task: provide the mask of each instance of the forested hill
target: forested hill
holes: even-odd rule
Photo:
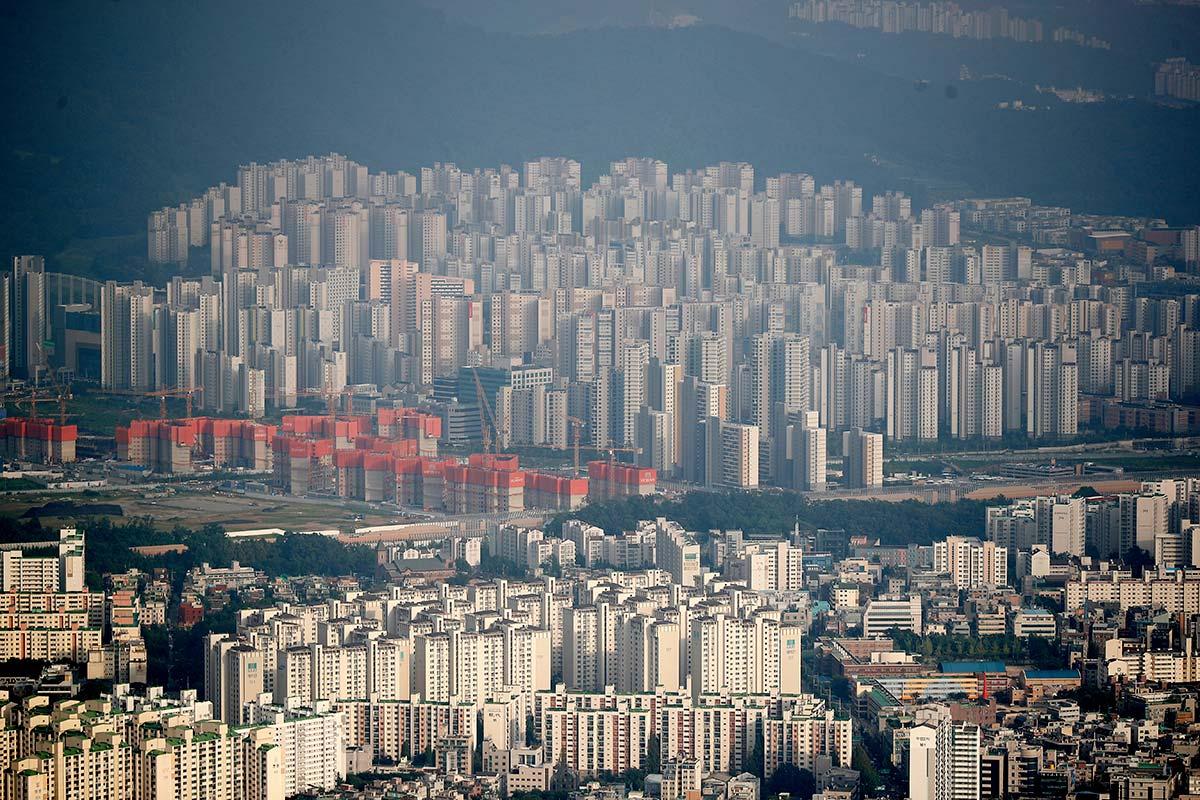
[[[804,529],[842,529],[851,535],[863,535],[885,546],[927,545],[951,535],[982,537],[985,531],[987,502],[971,500],[931,504],[912,500],[893,502],[881,500],[810,500],[800,493],[781,491],[726,493],[695,490],[673,500],[657,496],[629,498],[587,505],[578,510],[560,515],[551,522],[551,530],[558,530],[565,519],[580,519],[613,534],[634,529],[639,521],[663,517],[680,523],[686,530],[702,532],[735,529],[750,535],[787,535],[797,523]]]
[[[741,32],[703,25],[680,29],[616,28],[533,36],[483,31],[414,3],[373,0],[344,4],[275,0],[253,3],[65,0],[60,2],[4,4],[0,26],[6,61],[0,80],[8,112],[0,133],[0,164],[7,190],[0,195],[0,251],[43,252],[57,269],[56,254],[72,250],[71,269],[96,271],[111,264],[86,260],[100,237],[125,236],[131,252],[142,253],[145,214],[154,207],[183,200],[222,179],[232,179],[237,163],[337,150],[377,169],[414,168],[440,159],[473,168],[549,153],[578,157],[590,179],[611,159],[631,154],[655,155],[679,169],[723,160],[752,160],[762,175],[788,169],[856,179],[872,188],[900,184],[906,175],[951,182],[984,194],[1025,194],[1090,210],[1160,214],[1179,222],[1200,220],[1200,197],[1191,185],[1200,168],[1200,113],[1134,102],[1021,113],[998,110],[977,84],[917,88],[911,81]]]

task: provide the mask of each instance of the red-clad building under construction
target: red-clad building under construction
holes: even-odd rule
[[[436,441],[441,432],[442,419],[410,409],[380,409],[375,416],[287,415],[278,427],[241,420],[204,419],[136,421],[117,430],[118,457],[160,473],[191,472],[196,458],[211,458],[215,468],[241,467],[272,473],[276,487],[290,495],[327,494],[370,502],[394,502],[401,505],[456,514],[505,513],[530,509],[575,510],[590,497],[614,497],[653,493],[656,483],[655,470],[596,461],[588,465],[589,478],[570,477],[521,469],[516,454],[471,454],[466,462],[437,455]],[[599,493],[588,488],[600,481]]]
[[[442,418],[436,415],[432,415],[409,408],[381,408],[377,410],[376,423],[376,434],[381,438],[394,440],[401,439],[439,439],[442,434]]]
[[[589,483],[588,478],[576,477],[565,477],[546,473],[530,472],[527,476],[525,491],[527,508],[533,508],[559,510],[573,510],[583,505],[587,498]]]
[[[517,455],[489,454],[471,454],[467,463],[446,467],[444,471],[445,511],[458,514],[511,512],[534,508],[564,510],[576,508],[581,505],[587,494],[587,480],[564,478],[549,474],[520,470]]]
[[[587,480],[522,470],[516,455],[472,454],[465,464],[454,458],[430,456],[400,452],[404,449],[394,446],[385,452],[372,448],[335,452],[334,458],[339,496],[372,502],[390,501],[427,510],[459,514],[478,513],[502,513],[537,508],[567,510],[579,507],[587,497]]]
[[[588,499],[594,501],[640,495],[651,495],[656,491],[657,475],[655,468],[634,466],[605,461],[597,460],[588,462],[587,467],[589,481],[588,488]]]
[[[338,490],[333,453],[362,449],[399,455],[436,454],[436,440],[428,435],[440,433],[441,419],[409,409],[381,409],[376,420],[364,415],[331,417],[322,415],[289,415],[277,426],[250,421],[201,417],[185,419],[138,420],[116,429],[117,457],[159,473],[173,474],[193,472],[197,460],[211,459],[215,468],[244,468],[262,472],[272,472],[279,487],[296,495],[312,491],[334,493]],[[412,440],[395,436],[410,432],[415,434]]]
[[[277,432],[274,426],[248,421],[198,417],[178,420],[134,420],[127,426],[118,426],[115,433],[118,459],[136,464],[157,473],[176,474],[192,472],[196,458],[211,458],[215,468],[244,468],[262,471],[271,469],[272,459],[271,444]]]
[[[57,423],[49,419],[26,418],[0,418],[0,456],[40,463],[67,463],[76,461],[77,426]]]
[[[437,451],[436,442],[441,430],[441,419],[410,409],[379,409],[374,419],[365,415],[340,417],[291,415],[284,418],[275,446],[274,476],[278,487],[292,494],[333,493],[343,497],[373,502],[392,501],[405,503],[406,493],[399,479],[398,464],[416,457],[435,457]]]

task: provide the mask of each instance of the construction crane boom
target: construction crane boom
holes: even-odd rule
[[[340,390],[335,390],[329,386],[319,389],[303,389],[289,393],[298,396],[314,396],[323,398],[326,404],[326,414],[332,420],[337,416],[337,402],[339,397],[350,397],[354,391],[349,387],[345,387]],[[351,404],[347,399],[345,411],[349,412]]]
[[[478,375],[477,369],[472,369],[472,375],[474,382],[480,418],[482,450],[484,454],[490,453],[492,448],[492,433],[495,432],[495,448],[497,455],[503,448],[503,436]]]
[[[168,419],[167,402],[168,397],[181,397],[185,399],[186,407],[186,418],[190,420],[193,416],[193,406],[195,394],[203,394],[203,387],[194,387],[192,388],[180,388],[145,391],[114,389],[105,389],[100,392],[102,394],[120,396],[155,397],[159,398],[160,419]]]
[[[572,429],[572,443],[573,455],[574,477],[580,477],[580,445],[581,431],[586,423],[582,419],[572,416],[568,416],[567,420]]]
[[[610,446],[606,448],[598,448],[608,450],[608,470],[607,495],[610,498],[614,496],[613,488],[613,474],[616,463],[616,452],[625,452],[633,454],[635,462],[642,452],[641,447],[624,447]]]
[[[643,452],[641,447],[624,447],[612,445],[581,444],[581,432],[586,423],[583,419],[568,415],[567,420],[572,429],[573,471],[575,477],[580,477],[581,473],[580,456],[580,449],[584,448],[608,454],[607,462],[611,472],[616,463],[616,453],[630,453],[637,457]]]
[[[6,400],[11,400],[19,409],[26,405],[30,406],[30,414],[35,417],[38,415],[38,405],[53,404],[58,405],[58,412],[59,424],[66,425],[66,420],[69,415],[67,411],[67,402],[74,398],[68,386],[60,386],[57,393],[52,395],[42,395],[36,387],[27,395],[10,395],[5,397]]]

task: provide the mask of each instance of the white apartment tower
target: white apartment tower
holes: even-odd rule
[[[980,761],[982,743],[980,727],[972,723],[946,721],[939,726],[936,738],[933,800],[979,800],[981,796]]]
[[[987,586],[999,587],[1008,585],[1007,548],[997,546],[995,542],[963,537],[952,536],[941,542],[934,542],[934,568],[936,572],[949,574],[954,585],[959,588],[970,589]]]
[[[154,387],[154,348],[153,289],[138,282],[128,285],[120,285],[113,281],[105,282],[101,292],[101,383],[106,388],[140,391],[151,391]]]
[[[861,428],[855,428],[843,433],[842,441],[843,461],[843,481],[846,488],[875,488],[883,485],[883,438],[881,434],[864,432]]]
[[[1026,431],[1031,438],[1073,436],[1078,433],[1078,380],[1075,345],[1071,343],[1048,343],[1039,341],[1029,345],[1026,352]]]
[[[819,423],[819,412],[809,411],[803,414],[800,423],[791,426],[792,446],[792,487],[808,491],[823,491],[826,486],[827,456],[826,440],[827,432]]]

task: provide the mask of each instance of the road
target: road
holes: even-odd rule
[[[959,498],[986,499],[1003,495],[1012,498],[1042,494],[1070,493],[1083,486],[1091,486],[1101,492],[1113,493],[1133,490],[1143,481],[1200,475],[1200,470],[1169,469],[1169,470],[1116,474],[1095,474],[1040,481],[1030,478],[1016,478],[993,481],[981,481],[968,478],[951,479],[948,483],[886,486],[878,489],[834,489],[821,492],[801,492],[810,500],[858,499],[899,501],[912,498],[939,501],[951,501]],[[725,487],[711,487],[664,481],[659,484],[660,490],[672,492],[702,491],[723,493],[730,490]],[[779,492],[786,490],[765,487],[756,491]]]

